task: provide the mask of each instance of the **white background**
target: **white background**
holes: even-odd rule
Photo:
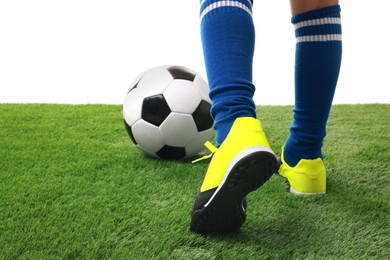
[[[199,29],[199,0],[143,0],[139,1],[121,0],[37,0],[33,1],[21,0],[0,0],[0,103],[92,103],[121,104],[127,89],[134,78],[143,71],[155,66],[170,64],[186,66],[195,70],[206,78]],[[390,103],[390,95],[387,91],[390,87],[390,3],[386,0],[341,0],[343,28],[343,63],[334,103]],[[293,27],[290,23],[290,13],[288,1],[267,1],[256,0],[253,10],[256,29],[256,48],[254,62],[254,82],[257,88],[254,101],[258,104],[293,104],[293,74],[295,41]]]

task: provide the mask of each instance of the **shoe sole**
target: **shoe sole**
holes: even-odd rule
[[[326,191],[320,192],[302,192],[294,190],[291,186],[290,184],[290,190],[289,188],[290,193],[295,194],[293,195],[303,196],[307,195],[308,196],[323,195],[327,194],[326,193]]]
[[[238,230],[246,220],[246,212],[243,206],[243,200],[248,194],[262,186],[273,174],[276,170],[277,161],[275,156],[272,152],[266,151],[256,151],[245,156],[239,159],[225,176],[224,180],[204,207],[193,212],[190,227],[191,231],[204,234],[209,233],[214,233],[233,232]]]

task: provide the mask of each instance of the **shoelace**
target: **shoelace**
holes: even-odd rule
[[[208,141],[204,144],[205,146],[211,153],[202,157],[192,161],[193,164],[207,159],[211,158],[214,153],[219,149],[213,145],[210,141]]]

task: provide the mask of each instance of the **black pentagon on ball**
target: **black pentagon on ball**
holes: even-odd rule
[[[203,100],[202,100],[194,112],[193,112],[192,116],[196,125],[198,132],[200,132],[208,129],[212,127],[213,123],[213,120],[210,113],[211,105],[211,104]]]
[[[167,159],[172,159],[172,160],[176,159],[180,159],[184,158],[186,154],[185,149],[184,147],[176,147],[165,145],[156,153],[160,158]]]
[[[171,112],[171,111],[163,95],[162,94],[158,94],[158,95],[151,96],[144,99],[142,106],[141,118],[146,121],[156,126],[160,126],[162,122],[166,119]]]
[[[172,66],[168,68],[167,69],[170,74],[171,74],[174,79],[179,79],[191,81],[194,81],[196,75],[192,72],[188,70],[185,68],[178,66]]]
[[[137,143],[132,132],[131,127],[131,125],[130,127],[124,119],[124,124],[128,134],[129,135],[131,139],[134,144],[138,144]]]

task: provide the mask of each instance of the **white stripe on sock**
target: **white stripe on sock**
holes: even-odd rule
[[[297,37],[296,39],[297,43],[304,42],[316,42],[335,41],[341,41],[342,39],[342,35],[340,34],[328,34],[324,35],[313,35]]]
[[[201,6],[208,0],[202,0],[200,4],[200,6]],[[251,7],[253,7],[252,2],[249,0],[247,0],[247,1]]]
[[[312,26],[330,24],[341,24],[341,18],[335,17],[326,17],[324,18],[314,19],[300,22],[294,25],[295,29],[297,29],[308,26]]]
[[[218,8],[230,6],[235,7],[241,8],[241,9],[246,11],[246,12],[252,16],[252,11],[245,5],[240,2],[236,1],[220,1],[213,3],[206,7],[203,11],[200,16],[200,20],[202,21],[203,17],[209,12],[213,10]]]

